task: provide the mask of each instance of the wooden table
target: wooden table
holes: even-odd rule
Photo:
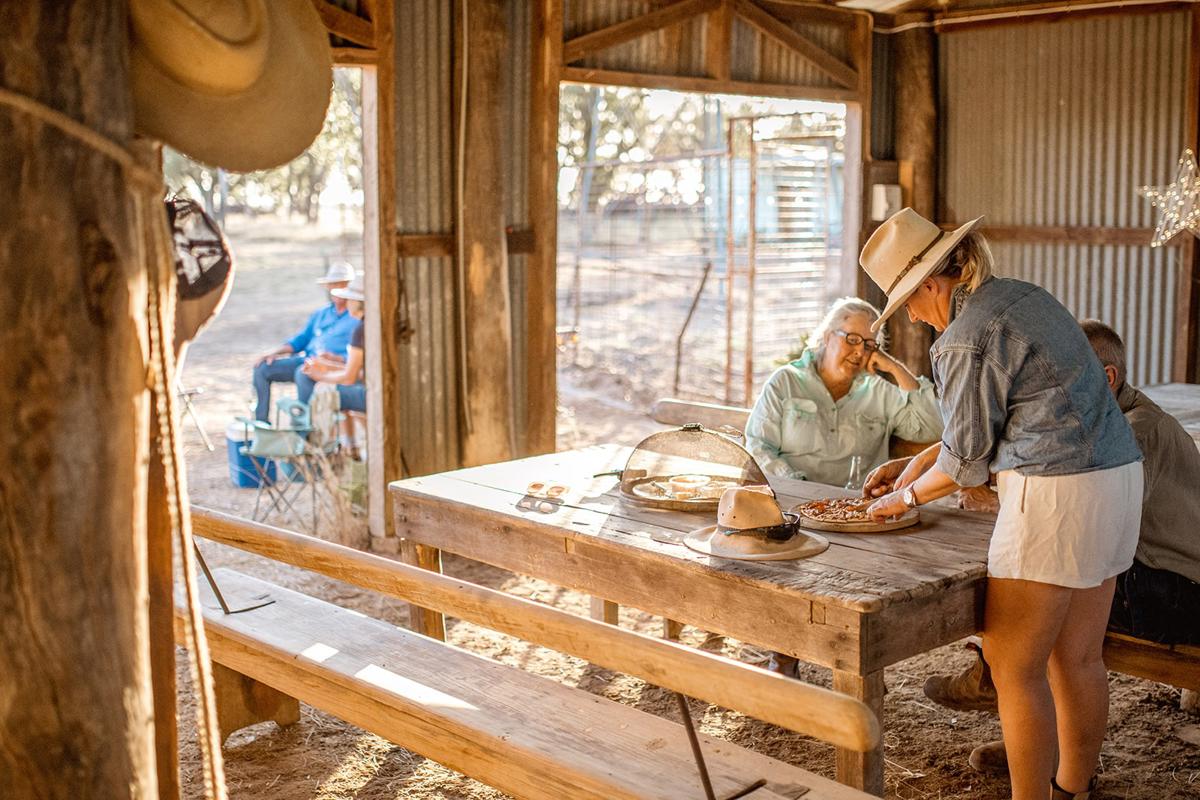
[[[1140,389],[1165,411],[1178,419],[1200,449],[1200,384],[1169,383],[1144,387]]]
[[[993,523],[990,516],[937,507],[923,508],[921,524],[902,533],[862,535],[826,534],[832,546],[822,555],[798,561],[747,562],[710,558],[687,549],[678,541],[683,533],[711,524],[714,515],[645,509],[618,499],[615,478],[592,476],[624,467],[629,448],[599,446],[396,482],[390,485],[404,560],[439,570],[440,549],[781,652],[833,669],[833,688],[865,701],[882,719],[883,667],[968,636],[981,628],[987,545]],[[883,792],[882,752],[837,751],[837,779],[881,796]],[[541,511],[516,508],[532,480],[556,481],[570,486],[565,503]],[[846,492],[819,484],[778,479],[771,482],[787,504]],[[440,617],[425,612],[414,617],[421,632],[441,636]]]

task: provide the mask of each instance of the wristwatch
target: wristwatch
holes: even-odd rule
[[[919,503],[915,494],[914,485],[910,485],[902,491],[901,499],[905,506],[911,509],[917,507]]]

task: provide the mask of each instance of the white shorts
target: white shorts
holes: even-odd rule
[[[1020,579],[1073,588],[1091,588],[1131,567],[1139,536],[1144,484],[1141,461],[1114,468],[1064,476],[1025,476],[1011,470],[998,473],[999,512],[988,552],[988,577]]]

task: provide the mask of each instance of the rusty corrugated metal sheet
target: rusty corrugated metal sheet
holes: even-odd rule
[[[454,186],[452,119],[453,20],[448,4],[439,0],[411,0],[396,4],[396,134],[397,226],[400,233],[440,233],[452,230]],[[402,444],[406,465],[416,474],[453,468],[458,464],[458,405],[456,376],[453,260],[448,258],[403,259],[400,264],[406,291],[408,320],[415,333],[401,352],[402,398]]]
[[[1184,143],[1189,22],[1188,12],[1110,16],[949,32],[939,36],[942,220],[965,220],[982,213],[995,225],[1150,227],[1153,219],[1151,205],[1136,193],[1139,185],[1169,181]],[[1137,384],[1169,381],[1175,296],[1180,263],[1178,247],[999,243],[994,245],[1001,273],[1043,284],[1078,316],[1095,316],[1113,325],[1129,344],[1131,380]]]

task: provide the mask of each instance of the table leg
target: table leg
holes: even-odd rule
[[[399,561],[438,573],[442,573],[441,551],[434,547],[418,544],[409,540],[402,539],[399,544]],[[444,617],[441,612],[409,603],[408,608],[411,631],[445,642],[445,632]]]
[[[663,638],[673,641],[678,641],[681,635],[683,628],[683,623],[677,621],[669,618],[663,617]]]
[[[618,625],[619,604],[594,596],[590,598],[590,615],[592,619],[612,625]]]
[[[839,782],[881,797],[884,793],[884,763],[882,745],[873,751],[862,753],[840,748],[836,749],[836,778]],[[882,712],[885,689],[882,670],[863,675],[847,671],[833,670],[833,689],[856,698],[866,704],[880,720],[881,730],[883,726]]]

